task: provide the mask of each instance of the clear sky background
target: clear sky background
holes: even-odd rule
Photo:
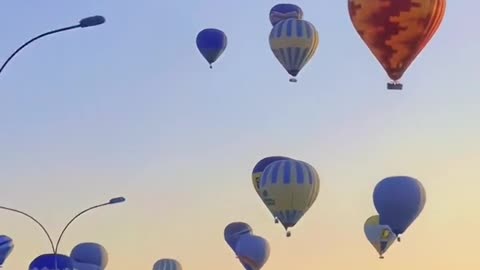
[[[268,37],[271,27],[268,18],[269,9],[278,2],[269,0],[141,1],[62,1],[58,0],[36,1],[3,0],[0,9],[0,58],[4,59],[26,40],[48,30],[73,24],[83,17],[100,14],[107,18],[107,23],[98,27],[62,33],[37,42],[20,53],[0,76],[0,204],[25,210],[40,219],[56,238],[64,224],[79,210],[118,195],[127,196],[127,203],[98,210],[81,217],[66,234],[59,251],[68,254],[75,244],[85,241],[99,242],[107,248],[110,260],[107,268],[112,270],[151,269],[157,258],[172,257],[178,259],[186,270],[203,269],[243,269],[223,239],[223,229],[231,221],[245,221],[253,226],[255,233],[269,239],[272,255],[263,270],[312,269],[362,269],[417,270],[478,269],[480,265],[477,254],[480,222],[480,143],[480,96],[478,74],[480,67],[478,19],[479,2],[474,0],[448,1],[446,16],[439,31],[403,77],[404,91],[386,91],[388,77],[354,30],[349,19],[346,1],[296,1],[319,32],[320,42],[317,53],[299,75],[297,84],[288,83],[289,77],[270,51]],[[321,189],[316,202],[287,239],[253,189],[249,175],[256,162],[268,155],[284,155],[306,161],[317,169],[321,178]],[[376,213],[371,198],[375,184],[385,177],[398,174],[417,177],[427,189],[427,203],[422,214],[406,233],[400,244],[394,244],[381,262],[362,232],[365,218]],[[0,233],[13,237],[17,246],[6,264],[6,270],[26,269],[33,258],[49,251],[48,242],[34,223],[14,213],[0,212]],[[196,33],[209,26],[225,30],[229,38],[228,48],[211,71],[195,46]]]

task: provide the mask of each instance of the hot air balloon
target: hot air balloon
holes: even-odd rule
[[[178,261],[174,259],[164,258],[165,259],[161,259],[156,262],[153,267],[153,270],[182,270],[182,266],[181,265]]]
[[[294,19],[299,19],[299,20],[303,19],[303,13],[302,9],[298,6],[294,4],[289,4],[283,3],[285,4],[278,4],[274,6],[271,8],[269,16],[272,26],[274,26],[280,21],[293,18]]]
[[[242,222],[232,222],[225,227],[224,232],[224,238],[228,245],[234,250],[238,240],[240,237],[246,234],[252,234],[252,230],[251,226],[246,223]]]
[[[388,225],[381,225],[378,220],[380,219],[378,215],[374,215],[367,219],[364,225],[364,231],[367,238],[370,243],[371,243],[378,253],[380,259],[384,259],[383,255],[394,242],[395,242],[396,236]]]
[[[101,244],[88,242],[86,243],[81,243],[77,245],[72,249],[70,257],[72,258],[77,269],[78,270],[86,270],[92,268],[87,265],[94,265],[100,270],[104,270],[108,263],[108,254],[106,250]]]
[[[270,248],[269,244],[266,239],[259,236],[247,234],[240,237],[235,248],[235,252],[238,258],[246,270],[260,270],[264,266],[268,259],[270,254]]]
[[[291,19],[287,19],[276,24],[271,31],[269,38],[270,46],[273,53],[278,60],[286,70],[292,77],[289,81],[296,82],[296,77],[302,69],[314,55],[318,46],[319,40],[319,35],[313,24],[305,20]]]
[[[375,207],[380,216],[380,224],[388,225],[397,236],[403,234],[409,226],[410,226],[423,210],[426,200],[426,195],[425,190],[421,182],[414,178],[406,176],[392,176],[384,179],[377,184],[374,190],[373,199]]]
[[[2,267],[6,260],[13,250],[14,248],[13,240],[9,237],[5,235],[0,235],[0,268]]]
[[[205,29],[198,33],[196,40],[197,47],[202,55],[207,61],[210,65],[210,68],[212,68],[212,64],[220,57],[226,48],[227,44],[227,37],[223,31],[216,29],[209,28]]]
[[[266,167],[262,176],[260,187],[260,191],[263,200],[273,216],[277,218],[287,231],[287,238],[292,234],[287,229],[293,227],[298,222],[314,203],[318,195],[320,182],[317,172],[312,166],[305,162],[291,159],[275,161]]]
[[[74,270],[74,264],[73,260],[69,257],[65,255],[59,254],[45,254],[39,256],[32,261],[29,267],[29,270]]]
[[[398,81],[410,65],[421,52],[437,31],[444,17],[446,6],[446,0],[410,1],[412,0],[348,0],[348,6],[350,17],[354,27],[362,39],[379,62],[393,82],[387,84],[387,89],[400,90],[404,87]]]

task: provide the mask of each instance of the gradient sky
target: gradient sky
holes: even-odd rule
[[[97,210],[82,217],[66,233],[59,252],[68,254],[77,242],[94,241],[103,244],[109,252],[109,270],[150,269],[158,258],[171,257],[178,259],[186,270],[205,269],[243,269],[223,239],[223,229],[230,221],[250,222],[256,233],[269,239],[272,255],[263,270],[311,269],[356,269],[423,270],[479,269],[480,265],[477,254],[480,222],[480,148],[479,33],[476,29],[480,1],[449,1],[444,22],[434,38],[402,78],[404,91],[386,91],[387,76],[351,26],[346,1],[296,1],[304,10],[305,18],[316,26],[320,36],[320,47],[313,59],[302,71],[297,84],[288,83],[289,76],[270,52],[268,10],[278,2],[269,0],[139,1],[31,1],[3,0],[0,9],[1,40],[0,57],[4,59],[26,40],[45,31],[75,23],[82,17],[99,14],[107,17],[107,23],[99,27],[62,33],[37,42],[20,53],[0,76],[0,157],[1,205],[23,209],[40,219],[56,238],[64,225],[77,211],[120,194],[128,198],[127,203]],[[250,171],[258,160],[268,155],[284,155],[303,160],[313,165],[321,177],[321,189],[316,202],[287,239],[252,188]],[[417,177],[427,190],[427,203],[422,214],[406,233],[400,244],[395,244],[381,262],[363,234],[363,222],[375,212],[372,200],[373,187],[384,177],[401,174]],[[6,270],[27,269],[32,258],[49,251],[48,242],[34,223],[14,213],[0,212],[0,233],[13,237],[17,246],[6,264]],[[206,27],[218,27],[227,33],[229,41],[227,49],[211,71],[195,46],[196,33]]]

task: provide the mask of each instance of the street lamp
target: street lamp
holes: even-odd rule
[[[67,228],[71,225],[70,224],[80,216],[85,213],[94,209],[105,206],[110,205],[121,203],[126,201],[127,200],[123,197],[117,197],[109,200],[108,202],[96,205],[88,208],[82,211],[73,217],[67,224],[62,231],[56,243],[56,245],[54,245],[52,239],[50,235],[43,225],[36,219],[32,216],[22,211],[8,207],[0,206],[0,209],[6,210],[21,214],[29,218],[34,221],[37,225],[39,225],[47,236],[50,242],[53,253],[55,256],[57,253],[59,244],[62,237]]]
[[[75,25],[58,29],[47,32],[37,36],[31,39],[25,43],[20,47],[5,61],[0,69],[0,73],[3,71],[6,66],[15,55],[25,47],[36,40],[49,35],[78,28],[85,28],[99,25],[103,24],[107,20],[102,16],[100,16],[96,15],[98,16],[93,16],[85,18],[79,21],[79,23]]]

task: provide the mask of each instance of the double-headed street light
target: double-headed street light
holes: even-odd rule
[[[44,226],[36,219],[32,216],[22,211],[12,208],[1,206],[0,205],[0,209],[6,210],[21,214],[29,218],[34,221],[37,225],[39,225],[48,238],[49,241],[54,255],[56,255],[58,250],[58,247],[63,235],[72,222],[85,213],[97,208],[103,207],[104,206],[116,204],[125,202],[127,200],[123,197],[117,197],[109,200],[108,202],[96,205],[88,208],[80,212],[71,219],[66,225],[63,229],[56,243],[56,245],[54,245],[53,241],[50,235]]]
[[[36,40],[49,35],[78,28],[85,28],[99,25],[104,24],[106,20],[103,16],[99,16],[97,15],[98,16],[93,16],[85,18],[79,21],[79,23],[75,25],[58,29],[47,32],[37,36],[31,39],[25,43],[14,52],[3,64],[0,69],[0,73],[3,71],[6,66],[15,55],[25,47]]]

